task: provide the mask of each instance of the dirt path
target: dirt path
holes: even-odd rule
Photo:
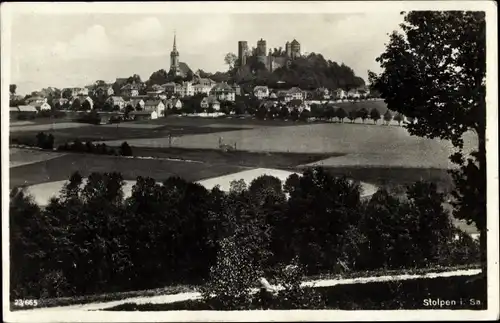
[[[71,311],[73,310],[80,311],[104,310],[127,303],[144,304],[150,303],[155,304],[162,304],[197,299],[201,297],[200,292],[185,292],[176,294],[152,296],[146,297],[135,297],[114,301],[75,305],[46,308],[41,308],[19,311],[15,313],[33,313],[31,314],[45,312]],[[381,282],[407,280],[415,279],[443,277],[462,276],[471,276],[479,274],[482,271],[479,269],[470,269],[466,270],[460,270],[444,272],[422,274],[422,275],[407,275],[388,276],[366,277],[343,279],[324,279],[305,282],[301,285],[305,286],[326,287],[339,285]],[[280,286],[273,286],[279,290]]]

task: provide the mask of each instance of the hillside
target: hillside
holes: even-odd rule
[[[311,53],[306,57],[298,58],[292,61],[289,65],[278,68],[270,73],[261,62],[252,61],[244,67],[232,69],[229,73],[232,81],[241,85],[265,85],[273,87],[278,87],[279,82],[285,82],[287,87],[294,86],[310,90],[325,87],[331,89],[341,88],[347,90],[360,87],[365,85],[364,80],[356,75],[350,67],[346,65],[327,60],[320,54]]]

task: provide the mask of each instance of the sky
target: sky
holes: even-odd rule
[[[215,13],[207,14],[196,13],[174,14],[162,13],[158,14],[130,13],[111,14],[79,13],[60,15],[44,13],[18,13],[12,16],[11,35],[11,83],[17,84],[17,93],[24,94],[50,86],[61,88],[86,85],[98,80],[113,82],[117,78],[139,74],[145,82],[154,71],[169,68],[174,32],[177,36],[177,48],[180,54],[180,61],[185,62],[194,70],[201,69],[207,72],[226,71],[228,67],[224,63],[224,55],[229,52],[237,53],[237,41],[246,40],[251,48],[261,38],[266,39],[268,48],[284,47],[286,41],[297,39],[301,44],[301,51],[320,53],[327,59],[350,66],[357,75],[367,80],[367,70],[381,71],[375,59],[382,53],[389,38],[388,34],[397,29],[403,18],[397,11],[380,13],[354,14],[232,14]]]

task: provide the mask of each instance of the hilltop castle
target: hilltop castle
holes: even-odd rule
[[[257,47],[249,50],[247,41],[238,41],[238,60],[237,62],[238,66],[243,66],[247,65],[250,57],[255,57],[260,62],[264,64],[268,70],[272,72],[276,69],[286,65],[293,60],[301,56],[300,43],[295,39],[291,42],[286,42],[284,52],[280,46],[280,49],[274,48],[274,50],[269,49],[269,51],[266,55],[267,48],[266,40],[261,39],[257,41]]]

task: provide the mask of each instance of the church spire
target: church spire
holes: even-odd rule
[[[174,29],[174,34],[173,47],[173,51],[174,51],[178,50],[176,48],[176,32]]]

